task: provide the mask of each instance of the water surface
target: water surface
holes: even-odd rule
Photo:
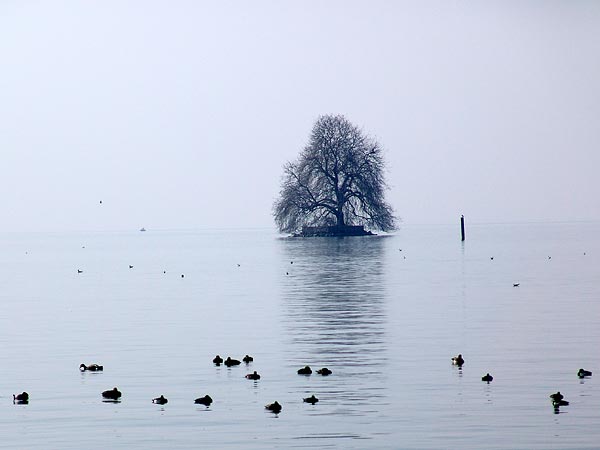
[[[391,448],[420,449],[596,448],[599,441],[600,401],[594,377],[581,381],[575,374],[581,366],[600,375],[600,305],[600,225],[595,223],[469,226],[465,244],[460,242],[458,226],[406,226],[393,236],[296,239],[282,238],[268,230],[159,231],[112,233],[35,234],[0,234],[0,428],[5,448],[90,448]],[[248,352],[256,359],[248,366],[215,368],[211,362],[216,353],[240,359]],[[116,386],[124,393],[120,404],[102,403],[99,392]],[[296,370],[306,365],[334,370],[330,377],[296,375]],[[560,390],[571,404],[555,414],[547,395]],[[104,373],[79,373],[81,362],[104,364]],[[12,394],[26,390],[32,396],[29,405],[12,405]],[[284,407],[278,416],[264,411],[264,405],[277,399]],[[215,401],[210,408],[194,404],[192,399],[209,393]],[[462,353],[467,361],[461,370],[450,364],[450,356]],[[163,394],[170,400],[166,406],[153,405],[150,399]],[[255,383],[243,375],[256,369],[263,377]],[[301,401],[314,393],[321,400],[314,406]],[[480,381],[487,371],[495,377],[490,385]]]

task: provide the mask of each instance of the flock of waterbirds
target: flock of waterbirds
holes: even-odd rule
[[[212,360],[214,365],[218,367],[222,364],[229,368],[235,366],[239,366],[243,361],[247,366],[254,361],[253,357],[246,354],[241,361],[228,356],[225,360],[218,353]],[[123,393],[116,387],[112,389],[103,391],[101,394],[104,402],[108,402],[119,403]],[[549,396],[551,400],[555,412],[558,413],[561,406],[567,406],[570,404],[559,391]],[[93,364],[87,365],[82,363],[79,367],[80,372],[100,372],[104,370],[104,366],[97,364]],[[23,405],[29,403],[29,394],[25,391],[21,393],[13,395],[13,403]],[[282,405],[277,401],[265,405],[265,409],[278,415],[282,410]],[[196,398],[193,403],[203,405],[208,407],[213,403],[213,399],[207,394],[202,397]],[[462,354],[459,354],[451,358],[452,364],[461,369],[465,362]],[[297,370],[297,374],[306,376],[310,375],[314,372],[308,365]],[[592,376],[592,372],[584,369],[580,368],[576,375],[581,379],[587,378]],[[168,399],[161,394],[160,396],[152,399],[152,403],[162,405],[168,404]],[[257,381],[261,379],[261,375],[256,370],[251,373],[246,374],[245,378],[250,380]],[[315,405],[319,400],[314,394],[309,397],[303,398],[303,402]],[[333,373],[330,369],[324,367],[317,370],[316,373],[323,376],[327,376]],[[493,381],[493,376],[487,373],[480,379],[488,384]]]
[[[550,396],[555,413],[558,413],[560,406],[568,406],[569,402],[565,400],[563,395],[559,391],[550,395]],[[452,364],[456,366],[461,369],[465,362],[462,354],[458,354],[458,355],[452,358]],[[592,372],[584,369],[580,368],[576,375],[581,379],[587,378],[592,376]],[[489,383],[493,380],[493,376],[488,373],[482,377],[482,381]]]
[[[254,361],[253,357],[246,354],[241,361],[228,356],[225,360],[218,355],[212,360],[213,364],[218,367],[222,364],[228,367],[238,366],[243,362],[247,365]],[[102,398],[104,402],[117,403],[121,402],[122,393],[116,386],[112,389],[106,390],[101,393]],[[82,363],[79,367],[80,372],[103,372],[105,366],[93,363],[89,365]],[[13,394],[13,404],[25,405],[29,403],[30,396],[26,391],[19,394]],[[207,394],[202,397],[196,398],[193,403],[203,405],[208,407],[213,403],[213,399]],[[265,405],[265,409],[276,414],[281,413],[282,405],[277,401]],[[160,396],[152,399],[152,403],[162,405],[168,404],[168,400],[162,393]],[[313,372],[309,365],[297,370],[297,374],[302,375],[311,375]],[[261,377],[256,370],[245,375],[246,379],[258,381]],[[313,394],[309,397],[303,398],[303,402],[314,405],[320,400]],[[324,367],[317,370],[316,373],[323,376],[327,376],[333,373],[330,369]]]

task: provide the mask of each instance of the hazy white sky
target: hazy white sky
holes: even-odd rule
[[[106,230],[274,226],[270,208],[279,191],[283,163],[294,158],[306,143],[314,120],[321,114],[344,114],[384,146],[388,163],[389,201],[405,223],[449,223],[464,215],[472,222],[551,220],[600,220],[600,2],[594,1],[225,1],[4,1],[0,2],[0,182],[2,211],[1,230]]]

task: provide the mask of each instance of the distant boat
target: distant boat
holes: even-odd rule
[[[145,232],[146,230],[143,226],[140,230],[141,232]]]

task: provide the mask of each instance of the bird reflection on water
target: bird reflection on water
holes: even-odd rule
[[[385,332],[387,295],[384,277],[385,270],[385,236],[333,238],[291,238],[281,239],[281,263],[289,265],[289,261],[294,260],[292,276],[283,278],[281,284],[286,338],[295,359],[287,361],[289,365],[296,368],[307,364],[331,368],[336,377],[325,377],[327,381],[318,393],[334,402],[348,414],[365,414],[366,410],[374,412],[385,394],[384,376],[387,348]],[[361,388],[361,379],[368,379],[370,389]]]

